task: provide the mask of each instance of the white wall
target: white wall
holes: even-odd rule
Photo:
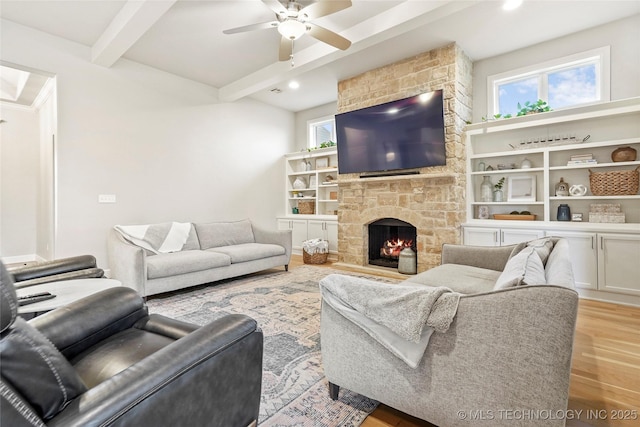
[[[6,103],[0,103],[0,117],[7,122],[0,124],[0,257],[15,256],[27,256],[16,261],[33,259],[36,249],[36,198],[38,182],[39,148],[38,113],[34,110]]]
[[[560,38],[491,58],[474,62],[473,95],[473,122],[480,122],[482,117],[487,115],[487,77],[496,74],[508,71],[608,45],[611,46],[610,54],[611,68],[611,100],[616,100],[640,96],[640,50],[637,45],[640,38],[640,14],[634,16]]]
[[[250,100],[227,103],[219,103],[216,89],[122,59],[109,69],[90,63],[90,48],[58,38],[3,20],[0,27],[2,60],[54,73],[57,81],[57,219],[56,258],[87,253],[96,255],[100,266],[107,267],[106,233],[113,225],[167,221],[206,221],[250,218],[260,225],[275,227],[275,217],[282,212],[283,154],[294,150],[294,113]],[[97,204],[98,194],[116,194],[116,204]]]
[[[333,102],[326,104],[317,107],[297,112],[295,116],[295,149],[291,151],[300,151],[307,148],[308,139],[307,130],[307,121],[337,114],[337,102]]]

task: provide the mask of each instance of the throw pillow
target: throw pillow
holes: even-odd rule
[[[515,245],[514,245],[513,249],[509,256],[509,259],[513,258],[525,248],[527,247],[527,242],[522,242]]]
[[[17,318],[12,326],[4,333],[0,343],[0,352],[2,356],[2,362],[0,366],[1,376],[13,386],[44,420],[50,419],[65,407],[73,399],[88,390],[72,366],[49,340],[36,329],[21,318]]]
[[[533,247],[538,254],[541,260],[543,265],[546,265],[547,260],[553,248],[554,243],[551,237],[544,237],[546,238],[541,238],[530,241],[526,243],[526,247]]]
[[[527,247],[507,262],[503,271],[494,285],[494,290],[507,288],[515,286],[526,285],[546,284],[544,267],[540,258],[536,251],[533,247]]]

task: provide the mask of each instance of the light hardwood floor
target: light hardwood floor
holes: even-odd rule
[[[580,418],[566,421],[568,426],[613,426],[628,427],[640,425],[640,308],[580,299],[573,353],[568,416],[575,416]],[[363,427],[427,427],[432,425],[381,404],[363,423]],[[293,255],[291,269],[302,264],[302,257]],[[328,262],[320,266],[353,271],[354,270]]]

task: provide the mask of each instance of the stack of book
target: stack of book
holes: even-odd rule
[[[567,166],[575,165],[596,164],[597,164],[597,160],[593,158],[593,154],[575,154],[577,155],[572,155],[570,156],[570,160],[568,161]]]

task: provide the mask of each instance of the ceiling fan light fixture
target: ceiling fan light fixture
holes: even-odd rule
[[[282,36],[291,40],[295,40],[302,36],[307,30],[307,26],[303,23],[296,20],[289,19],[280,23],[278,27],[278,31]]]

